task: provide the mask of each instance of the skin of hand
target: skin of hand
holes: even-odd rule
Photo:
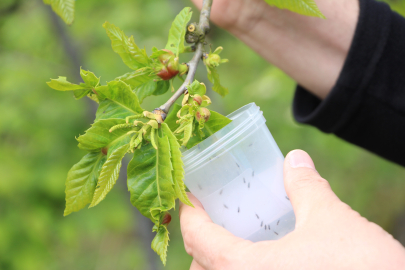
[[[296,217],[296,226],[295,230],[279,240],[271,241],[253,242],[236,237],[222,227],[213,223],[198,200],[191,193],[189,196],[195,208],[182,204],[180,208],[180,215],[181,229],[187,253],[194,258],[190,269],[194,270],[229,269],[235,270],[242,269],[295,269],[340,269],[354,269],[358,270],[367,269],[405,269],[405,250],[402,245],[380,227],[362,217],[339,199],[331,189],[328,182],[319,175],[310,156],[306,152],[299,150],[294,150],[287,155],[284,165],[284,184],[288,195],[293,206]]]
[[[214,0],[211,13],[211,20],[220,27],[228,31],[248,45],[266,60],[278,67],[312,93],[322,99],[326,97],[335,84],[342,69],[353,38],[359,15],[359,0],[316,0],[317,5],[327,19],[307,17],[288,11],[269,6],[264,0]],[[191,0],[197,7],[201,8],[202,0]]]

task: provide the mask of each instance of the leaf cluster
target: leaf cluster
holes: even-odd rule
[[[72,91],[76,100],[87,96],[99,105],[94,122],[90,128],[77,138],[79,148],[88,152],[81,160],[69,170],[66,182],[66,201],[65,216],[82,209],[88,205],[90,208],[99,204],[113,188],[119,177],[123,158],[127,155],[131,156],[127,171],[127,182],[131,203],[145,216],[152,220],[154,224],[153,231],[157,233],[151,247],[160,255],[161,260],[165,263],[169,237],[165,216],[174,208],[176,199],[188,205],[192,206],[186,194],[186,188],[184,184],[184,166],[182,160],[181,146],[190,148],[229,123],[229,119],[206,108],[212,102],[206,94],[206,86],[196,81],[187,86],[188,92],[184,98],[182,106],[176,104],[166,119],[155,112],[147,111],[140,106],[146,97],[165,93],[170,87],[170,82],[159,77],[157,67],[168,64],[164,67],[177,67],[170,64],[177,59],[179,54],[187,52],[184,42],[187,24],[191,17],[191,8],[184,8],[175,19],[170,30],[167,46],[162,51],[154,47],[149,57],[145,49],[139,48],[132,37],[126,36],[124,32],[114,25],[107,22],[103,24],[114,50],[122,59],[131,71],[103,85],[94,73],[80,68],[80,74],[83,82],[78,84],[69,82],[65,76],[46,82],[52,88],[59,91]],[[207,59],[206,66],[211,65]],[[184,125],[186,117],[189,122]],[[180,71],[177,77],[181,76]]]

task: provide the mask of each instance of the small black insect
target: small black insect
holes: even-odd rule
[[[243,182],[246,183],[245,177],[244,179],[243,177]]]
[[[218,194],[222,195],[223,190],[221,189],[220,193]]]
[[[252,173],[252,177],[254,177],[254,173],[255,175],[254,170]]]
[[[250,147],[254,144],[252,143],[248,145],[250,146],[248,147]]]
[[[198,149],[200,149],[200,145],[198,145]]]
[[[288,200],[291,200],[286,196],[284,197]]]
[[[240,166],[237,162],[236,164],[239,169],[240,167]]]
[[[202,190],[202,187],[198,184],[199,189]]]
[[[248,184],[248,188],[250,188],[250,181]]]
[[[280,235],[278,233],[274,231],[275,234],[278,235]]]
[[[221,224],[224,229],[225,227],[225,225],[223,223]]]
[[[263,227],[263,220],[261,223],[261,227]]]
[[[240,207],[238,207],[238,214],[240,211]]]
[[[280,220],[278,220],[277,225],[279,225]]]
[[[268,227],[270,231],[271,229],[270,225],[269,224]]]
[[[259,219],[261,218],[257,215],[259,214],[255,214],[258,220]]]
[[[265,225],[265,230],[267,230],[267,225]]]
[[[227,210],[228,209],[227,205],[224,204],[224,206]]]

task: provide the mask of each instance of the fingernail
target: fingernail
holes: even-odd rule
[[[287,157],[291,167],[296,168],[305,167],[313,169],[315,169],[315,166],[311,158],[305,151],[299,150],[295,150],[291,152],[290,152]]]

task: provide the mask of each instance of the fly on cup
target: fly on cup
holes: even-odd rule
[[[265,123],[266,121],[259,107],[251,103],[228,115],[232,122],[199,144],[183,153],[183,160],[185,167],[185,183],[194,196],[198,198],[211,218],[213,222],[225,228],[236,236],[253,241],[274,240],[279,239],[295,229],[295,217],[292,206],[286,193],[283,182],[283,164],[284,158]]]

